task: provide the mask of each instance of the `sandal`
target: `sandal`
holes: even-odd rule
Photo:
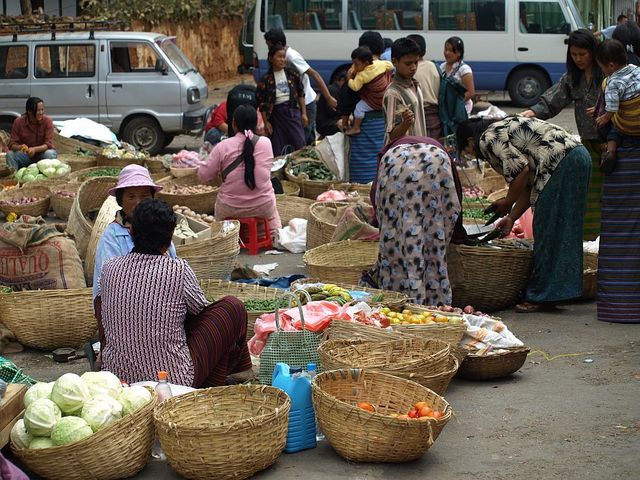
[[[521,313],[532,313],[540,311],[542,308],[542,304],[536,303],[526,302],[526,301],[519,304],[517,304],[515,308],[516,312]]]

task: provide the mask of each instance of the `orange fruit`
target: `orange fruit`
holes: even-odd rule
[[[429,402],[422,401],[421,402],[417,402],[414,406],[418,410],[424,407],[428,407],[431,406],[427,403]]]
[[[366,411],[371,412],[375,412],[375,407],[369,403],[365,402],[359,402],[357,405],[357,407]]]
[[[429,417],[433,416],[433,411],[431,407],[427,406],[420,408],[419,412],[419,416],[422,417]]]

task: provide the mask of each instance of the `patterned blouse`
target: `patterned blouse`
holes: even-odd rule
[[[276,99],[276,86],[275,77],[271,68],[260,80],[257,84],[256,91],[256,98],[261,112],[265,112],[268,116],[272,113]],[[285,72],[289,86],[290,97],[289,102],[289,106],[296,109],[299,108],[298,102],[298,98],[306,96],[301,78],[297,71],[289,67],[285,67]]]
[[[187,312],[197,316],[208,303],[193,271],[186,261],[166,256],[130,253],[124,256],[111,258],[104,264],[100,278],[100,287],[102,302],[102,320],[106,341],[102,354],[104,369],[112,372],[124,381],[131,382],[154,380],[159,370],[166,370],[172,383],[191,386],[194,378],[194,365],[186,342],[185,317]]]
[[[559,127],[535,118],[515,117],[508,118],[492,123],[479,138],[479,149],[480,157],[488,161],[493,168],[505,177],[507,182],[511,183],[525,167],[529,166],[530,172],[529,183],[532,187],[530,200],[532,205],[536,204],[537,199],[556,168],[563,158],[574,148],[581,145],[577,138]]]

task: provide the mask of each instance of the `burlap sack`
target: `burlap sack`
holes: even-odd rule
[[[371,205],[364,203],[358,203],[356,205],[345,207],[331,239],[331,243],[349,239],[368,240],[377,240],[379,237],[379,230],[370,224],[373,218],[374,211]]]

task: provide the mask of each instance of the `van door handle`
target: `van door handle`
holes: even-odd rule
[[[527,51],[530,49],[526,47],[518,47],[518,49],[516,50],[521,51]]]
[[[112,88],[121,88],[124,86],[121,84],[112,84]]]
[[[91,98],[93,95],[93,86],[91,85],[89,85],[87,89],[87,94],[88,98]]]

